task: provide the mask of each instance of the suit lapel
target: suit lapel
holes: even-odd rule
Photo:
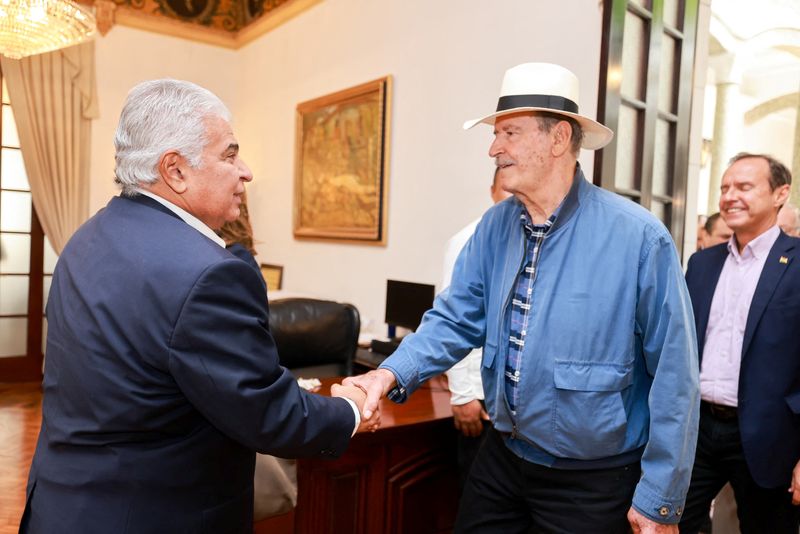
[[[793,240],[781,232],[778,238],[769,253],[764,266],[755,291],[748,315],[742,347],[742,359],[746,355],[755,330],[763,314],[773,295],[778,284],[789,265],[795,257],[789,253],[794,247]]]
[[[704,274],[704,283],[700,284],[700,291],[697,296],[696,309],[698,310],[697,317],[697,328],[698,344],[701,358],[705,340],[705,336],[709,318],[711,305],[717,284],[728,254],[727,246],[719,246],[714,250],[714,254],[709,259],[710,267]]]

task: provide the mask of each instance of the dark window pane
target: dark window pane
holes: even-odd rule
[[[645,73],[647,53],[649,46],[649,22],[626,10],[622,54],[622,77],[621,94],[639,100],[645,100]]]
[[[670,229],[670,221],[671,217],[670,210],[670,206],[664,203],[654,200],[651,203],[650,211],[661,221],[663,222],[668,229]]]
[[[13,111],[10,105],[3,104],[2,107],[2,146],[15,147],[19,148],[19,139]]]
[[[674,158],[673,124],[668,121],[662,119],[658,119],[656,124],[654,154],[652,192],[657,195],[672,196],[671,179],[672,170],[670,165]]]
[[[25,192],[3,191],[0,194],[0,231],[9,232],[30,232],[31,228],[31,193]]]
[[[12,148],[1,148],[0,153],[0,186],[4,189],[12,189],[29,191],[30,188],[24,164],[21,150]]]
[[[44,261],[43,270],[44,274],[53,274],[55,267],[58,257],[50,243],[49,239],[45,234],[44,239]]]
[[[29,235],[7,234],[3,232],[0,236],[0,273],[6,274],[10,273],[17,274],[28,274],[30,261],[30,247],[31,239]]]
[[[0,275],[0,315],[26,315],[28,311],[29,278],[25,275]]]
[[[638,175],[636,163],[638,159],[637,155],[641,149],[640,131],[641,133],[640,123],[642,116],[641,112],[629,106],[622,105],[619,110],[619,120],[617,132],[617,147],[625,147],[617,154],[614,181],[616,188],[640,191],[642,178]]]
[[[682,31],[682,21],[679,20],[681,4],[684,3],[680,0],[664,0],[663,5],[663,18],[664,24]]]
[[[658,106],[660,110],[670,113],[676,113],[676,104],[675,91],[676,87],[674,82],[678,73],[679,66],[677,63],[678,57],[677,55],[679,43],[674,38],[667,34],[663,34],[661,53],[661,59],[659,69],[659,85]]]
[[[0,357],[22,356],[26,354],[27,322],[27,318],[0,318]]]

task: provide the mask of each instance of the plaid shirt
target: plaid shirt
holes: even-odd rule
[[[523,210],[520,220],[526,236],[527,248],[524,268],[518,276],[513,297],[510,306],[510,318],[509,349],[505,367],[505,391],[509,406],[512,414],[516,414],[516,409],[518,402],[518,389],[523,351],[526,339],[528,322],[532,303],[533,286],[536,278],[536,270],[542,242],[545,236],[556,220],[558,210],[542,225],[533,225],[526,210]]]

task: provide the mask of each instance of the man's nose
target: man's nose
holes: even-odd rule
[[[253,176],[251,171],[247,164],[240,157],[239,161],[240,167],[240,174],[241,172],[240,178],[247,182],[253,181]]]
[[[736,193],[734,189],[730,188],[720,194],[719,205],[721,211],[724,206],[733,202],[736,200]]]
[[[497,157],[497,156],[503,152],[502,144],[499,137],[495,137],[495,138],[490,146],[489,151],[489,156],[493,158]]]

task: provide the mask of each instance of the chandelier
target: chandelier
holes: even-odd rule
[[[0,54],[13,59],[17,59],[31,55],[47,52],[77,44],[91,37],[95,30],[95,18],[89,11],[70,0],[0,0]]]

